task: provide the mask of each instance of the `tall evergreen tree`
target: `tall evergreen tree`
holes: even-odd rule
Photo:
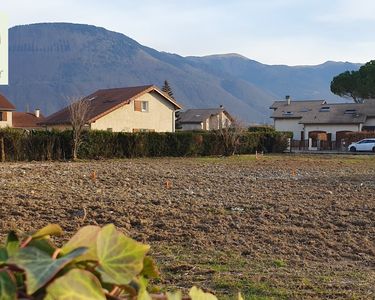
[[[162,91],[168,95],[173,99],[175,99],[173,93],[172,89],[169,84],[167,80],[166,81],[165,79],[164,84],[162,88]]]

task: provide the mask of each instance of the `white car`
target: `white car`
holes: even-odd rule
[[[351,152],[362,151],[370,151],[375,152],[375,138],[367,138],[351,144],[348,146],[348,150]]]

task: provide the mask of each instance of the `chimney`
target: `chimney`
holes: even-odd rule
[[[291,103],[291,98],[288,94],[287,96],[286,94],[285,99],[287,103],[287,105],[290,105]]]
[[[222,105],[220,105],[220,109],[224,109],[224,106]]]
[[[36,108],[38,109],[35,109],[35,115],[38,119],[40,116],[40,109]]]

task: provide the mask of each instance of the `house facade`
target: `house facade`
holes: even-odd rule
[[[99,90],[80,101],[89,101],[89,110],[86,118],[87,127],[93,130],[103,130],[117,132],[143,132],[147,131],[158,132],[175,132],[175,111],[182,107],[174,100],[154,86],[148,86],[144,86]],[[69,107],[67,107],[46,118],[42,125],[49,129],[56,129],[61,130],[71,128]]]
[[[274,120],[274,126],[277,131],[289,131],[293,132],[293,140],[300,141],[306,141],[311,139],[313,144],[318,140],[326,142],[339,142],[346,132],[371,131],[375,131],[375,100],[369,100],[361,104],[355,103],[338,103],[330,104],[323,100],[295,101],[291,101],[288,97],[283,101],[277,101],[270,107],[273,111],[271,118]]]
[[[12,127],[12,116],[13,110],[14,112],[16,108],[15,107],[6,97],[0,94],[0,128]]]
[[[26,130],[37,130],[42,128],[38,123],[44,121],[44,116],[41,114],[39,109],[36,109],[34,113],[24,112],[16,112],[15,106],[4,96],[0,94],[0,128],[12,128]]]
[[[216,130],[228,127],[232,124],[233,119],[229,113],[221,107],[217,109],[190,109],[184,112],[181,112],[180,115],[179,125],[181,129],[185,131],[196,130]]]

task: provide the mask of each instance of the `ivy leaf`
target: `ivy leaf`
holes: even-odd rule
[[[17,295],[16,296],[17,288],[15,279],[13,275],[10,271],[3,269],[5,270],[0,270],[0,300],[15,300]]]
[[[80,248],[76,249],[67,255],[62,257],[58,259],[53,259],[47,254],[36,248],[32,247],[28,247],[19,250],[14,256],[9,258],[7,263],[15,265],[20,268],[24,270],[26,274],[26,283],[27,291],[28,295],[31,295],[46,284],[49,281],[65,266],[77,257],[83,254],[86,250],[86,248]]]
[[[35,240],[31,240],[29,244],[28,243],[28,247],[33,247],[38,249],[46,253],[50,256],[52,256],[56,249],[57,249],[55,245],[48,239],[39,239]]]
[[[153,300],[147,291],[147,286],[148,282],[145,278],[141,277],[139,281],[140,288],[139,291],[137,298],[137,300]]]
[[[167,292],[166,295],[168,300],[182,300],[182,293],[181,291],[177,291],[173,293],[171,293]]]
[[[34,239],[39,239],[48,236],[54,235],[58,236],[63,234],[63,231],[61,227],[57,224],[50,224],[46,226],[32,234],[31,237]]]
[[[119,232],[118,232],[113,224],[109,224],[102,228],[98,235],[97,242],[97,253],[99,265],[96,269],[102,276],[102,281],[118,285],[126,285],[137,275],[142,271],[144,258],[149,249],[149,246],[139,243]]]
[[[89,225],[91,226],[86,226],[80,229],[61,249],[61,254],[66,254],[77,248],[82,247],[86,247],[88,248],[87,252],[83,255],[77,258],[76,261],[91,260],[98,260],[96,252],[97,252],[97,238],[99,233],[101,229],[99,226],[95,226]]]
[[[1,264],[6,262],[8,258],[8,256],[6,248],[2,247],[0,247],[0,266]]]
[[[216,296],[210,293],[206,293],[204,292],[200,289],[194,286],[193,286],[189,292],[189,296],[190,296],[192,300],[217,300]]]
[[[78,269],[73,269],[63,276],[58,278],[51,283],[46,289],[47,293],[45,300],[74,299],[79,300],[105,300],[106,298],[99,281],[93,274],[87,271]]]
[[[6,245],[6,249],[9,257],[13,255],[18,251],[20,244],[19,240],[15,232],[14,231],[10,231],[7,236]]]
[[[160,273],[157,267],[155,262],[151,257],[147,256],[144,258],[143,265],[143,269],[141,273],[141,275],[147,278],[152,279],[156,279],[160,277]]]

